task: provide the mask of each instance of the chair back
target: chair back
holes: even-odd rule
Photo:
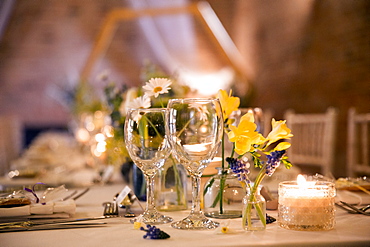
[[[288,149],[287,154],[293,165],[297,165],[301,167],[305,165],[319,166],[323,175],[332,176],[332,170],[334,162],[335,136],[336,131],[337,111],[333,108],[328,108],[327,113],[321,113],[297,114],[292,109],[285,112],[285,117],[287,125],[291,130],[294,136],[289,140],[291,142],[292,146]]]
[[[348,118],[347,157],[347,176],[351,177],[367,175],[370,175],[369,150],[369,139],[370,131],[369,133],[370,119],[370,113],[358,114],[355,108],[350,108],[348,114]]]
[[[12,115],[4,115],[0,117],[0,177],[10,170],[10,164],[14,159],[18,158],[22,150],[23,134],[22,135],[23,128],[21,123],[17,117]]]

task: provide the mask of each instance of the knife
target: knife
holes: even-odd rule
[[[0,233],[7,232],[29,231],[42,230],[50,230],[63,229],[84,228],[100,227],[105,225],[107,223],[105,222],[99,222],[95,223],[83,223],[63,224],[50,224],[42,225],[26,226],[16,225],[12,226],[8,226],[5,228],[0,228]]]
[[[28,221],[20,221],[14,222],[0,223],[0,229],[3,228],[15,226],[20,227],[29,227],[45,225],[59,224],[68,223],[81,223],[82,225],[82,221],[98,220],[103,219],[110,218],[112,217],[99,216],[97,217],[93,217],[74,219],[66,219],[52,220],[48,220]]]

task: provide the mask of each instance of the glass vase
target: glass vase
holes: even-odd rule
[[[205,185],[203,193],[204,214],[208,217],[223,219],[233,218],[237,218],[242,217],[242,204],[243,198],[245,194],[245,190],[242,185],[238,180],[237,175],[235,174],[229,169],[215,168],[218,169],[218,173],[210,178]]]
[[[135,194],[140,201],[146,201],[146,200],[147,194],[146,196],[147,188],[146,183],[143,172],[135,165],[133,165],[132,170],[132,187],[134,191]]]
[[[266,202],[264,198],[260,193],[262,187],[258,186],[255,190],[247,189],[247,193],[243,200],[243,218],[242,220],[243,228],[248,231],[261,231],[266,229]]]
[[[159,189],[157,189],[156,194],[156,206],[158,210],[165,211],[172,211],[187,210],[187,174],[185,169],[182,165],[178,163],[174,157],[170,155],[165,164],[159,171],[157,174],[157,181],[158,185],[155,187]]]

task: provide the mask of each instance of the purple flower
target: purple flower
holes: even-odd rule
[[[147,225],[147,229],[146,229],[143,227],[140,228],[140,230],[142,230],[146,232],[146,233],[143,237],[144,239],[148,238],[149,239],[165,239],[170,238],[170,235],[169,235],[163,231],[156,227],[155,226]]]
[[[286,152],[285,150],[280,150],[282,151],[276,151],[272,152],[268,155],[267,156],[267,160],[268,158],[266,165],[266,173],[268,176],[272,176],[276,169],[280,164],[280,161],[283,156]]]
[[[247,163],[239,159],[228,157],[227,156],[226,160],[229,164],[232,171],[236,174],[237,174],[239,182],[240,181],[245,181],[249,183],[250,181],[248,177],[248,175],[250,172],[249,167],[249,163]]]

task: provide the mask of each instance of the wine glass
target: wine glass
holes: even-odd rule
[[[193,190],[192,195],[192,207],[189,216],[180,221],[172,223],[172,227],[179,229],[189,229],[194,230],[213,229],[219,226],[219,223],[206,218],[200,208],[200,181],[203,171],[214,157],[221,140],[223,132],[223,123],[220,104],[218,100],[214,99],[193,99],[171,99],[168,104],[167,121],[168,125],[166,125],[173,153],[176,157],[185,167],[192,179]]]
[[[147,184],[147,202],[145,212],[133,220],[133,222],[137,221],[146,223],[147,224],[160,224],[172,222],[172,218],[161,214],[155,208],[153,188],[154,186],[154,177],[157,172],[164,164],[170,153],[170,146],[165,133],[165,117],[167,109],[163,108],[154,108],[144,109],[129,109],[127,113],[124,130],[126,146],[130,156],[136,166],[142,170]]]

